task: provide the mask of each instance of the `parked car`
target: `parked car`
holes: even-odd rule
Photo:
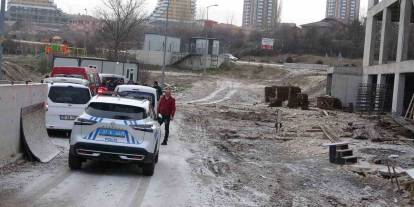
[[[59,82],[55,80],[54,82],[49,79],[46,81],[51,81],[48,85],[48,96],[47,100],[46,113],[46,127],[48,131],[55,130],[65,130],[69,131],[72,130],[74,124],[74,120],[80,115],[82,114],[91,98],[92,94],[89,87],[85,86],[88,82],[78,79],[71,80],[74,82],[83,81],[83,84],[69,83],[69,79],[65,77],[65,82]]]
[[[72,170],[80,169],[83,162],[87,160],[108,161],[137,164],[143,167],[143,174],[151,177],[154,173],[155,166],[158,161],[161,133],[160,126],[156,119],[156,115],[149,101],[109,96],[95,96],[90,102],[84,113],[80,117],[76,119],[72,132],[70,141],[69,166]]]
[[[145,99],[149,100],[151,102],[151,106],[153,107],[155,112],[158,112],[158,106],[157,93],[156,89],[155,89],[151,87],[138,85],[118,85],[114,91],[116,96],[124,97],[128,97],[140,100]]]
[[[93,94],[97,94],[98,90],[99,86],[100,88],[101,82],[97,71],[95,68],[83,67],[54,67],[51,72],[50,77],[61,77],[78,78],[86,80],[90,81],[89,82],[89,86]]]
[[[99,74],[101,84],[102,82],[106,89],[106,90],[104,89],[102,90],[111,92],[115,90],[115,89],[118,85],[122,85],[127,82],[126,78],[124,76],[113,74]]]
[[[225,54],[223,55],[225,59],[227,59],[231,61],[237,61],[240,59],[236,57],[231,54]]]

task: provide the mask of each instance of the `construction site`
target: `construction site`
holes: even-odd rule
[[[146,33],[142,50],[124,51],[137,61],[116,61],[95,57],[86,57],[86,48],[83,55],[70,55],[71,47],[54,50],[49,43],[39,46],[45,58],[41,61],[35,49],[35,55],[4,55],[1,70],[4,80],[0,80],[0,207],[87,206],[113,207],[206,206],[256,206],[317,207],[322,206],[369,207],[414,206],[414,119],[413,52],[410,46],[411,25],[414,21],[414,2],[410,0],[370,0],[366,22],[365,50],[363,59],[321,56],[305,54],[282,54],[278,56],[246,56],[239,59],[230,54],[221,54],[220,39],[189,36],[189,51],[181,51],[181,38]],[[118,86],[138,87],[152,91],[151,97],[138,97],[135,103],[142,104],[141,111],[130,112],[143,115],[137,120],[124,116],[82,118],[78,116],[61,115],[75,103],[58,104],[60,121],[72,121],[71,130],[52,130],[46,126],[46,114],[51,111],[51,86],[69,84],[68,88],[78,87],[86,90],[91,101],[101,97],[133,102],[131,95],[121,99]],[[87,133],[84,138],[90,145],[102,130],[107,130],[106,139],[100,143],[107,151],[73,150],[74,128],[81,125],[85,128],[100,124],[105,118],[110,120],[106,126]],[[175,114],[168,118],[171,123],[169,143],[159,147],[159,136],[168,132],[159,121],[160,102],[169,92],[173,93]],[[49,78],[48,64],[52,65],[53,70],[67,67],[84,70],[86,78],[77,81],[83,84],[45,82]],[[111,151],[122,137],[131,145],[123,144],[124,150],[142,144],[146,138],[155,140],[154,154],[136,154]],[[95,158],[110,154],[124,160],[82,160],[78,169],[74,169],[71,157],[74,151]],[[99,85],[99,75],[122,77],[122,83],[113,88],[113,93],[103,94],[102,87],[114,82],[109,81]],[[134,157],[138,159],[153,156],[153,170],[149,177],[141,163],[129,163]],[[169,2],[160,0],[153,21],[161,21],[163,10],[168,11]],[[144,132],[142,142],[130,144],[127,130]],[[19,42],[31,52],[36,42]],[[165,89],[164,94],[158,101],[158,80]],[[194,17],[174,11],[173,19]],[[150,119],[151,125],[139,124],[143,119]],[[187,1],[191,10],[195,9],[192,1]],[[266,45],[262,49],[267,50],[274,45]],[[90,107],[86,100],[85,111]],[[121,119],[123,126],[117,125]]]
[[[371,114],[365,111],[350,113],[347,108],[337,104],[338,100],[326,96],[327,71],[313,70],[292,70],[276,65],[265,66],[236,63],[229,64],[225,70],[219,69],[206,76],[199,73],[176,71],[167,72],[167,83],[174,88],[174,95],[177,100],[177,116],[172,125],[172,144],[163,150],[157,175],[152,178],[136,177],[136,168],[119,164],[90,163],[85,167],[86,174],[68,171],[66,164],[68,145],[65,135],[58,134],[50,140],[59,152],[56,158],[45,164],[21,161],[1,167],[0,206],[48,206],[58,204],[62,206],[81,206],[99,204],[103,206],[134,206],[138,203],[142,206],[162,206],[167,199],[171,206],[382,206],[409,206],[412,198],[412,180],[409,169],[414,168],[412,133],[385,114]],[[133,199],[125,199],[120,196],[130,189],[134,192]],[[161,73],[153,71],[147,81],[159,80]],[[77,192],[85,190],[85,182],[92,193],[82,195],[80,200]],[[96,201],[105,200],[105,204]],[[139,195],[144,192],[145,198]]]

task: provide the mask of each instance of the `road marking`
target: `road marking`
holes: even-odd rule
[[[127,204],[129,204],[125,206],[132,207],[140,207],[144,199],[146,193],[148,189],[151,178],[149,177],[140,177],[138,181],[132,185],[130,185],[130,186],[126,192],[134,192],[132,200],[129,202],[127,202]],[[130,194],[126,194],[120,201],[119,203],[120,205],[118,206],[122,206],[122,204],[126,203],[125,200],[128,200],[131,196]]]

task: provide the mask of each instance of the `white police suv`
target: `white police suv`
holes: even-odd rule
[[[156,119],[156,115],[152,107],[151,101],[108,96],[95,96],[89,103],[83,114],[76,119],[72,131],[70,142],[69,163],[69,167],[74,170],[81,168],[83,162],[87,160],[110,161],[125,163],[132,163],[139,164],[143,169],[143,175],[152,176],[154,172],[155,165],[158,161],[161,133],[160,126]]]

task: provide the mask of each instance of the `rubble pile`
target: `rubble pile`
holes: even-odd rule
[[[340,100],[336,98],[328,96],[320,96],[322,97],[317,97],[317,107],[321,109],[327,110],[342,109],[342,105]]]

